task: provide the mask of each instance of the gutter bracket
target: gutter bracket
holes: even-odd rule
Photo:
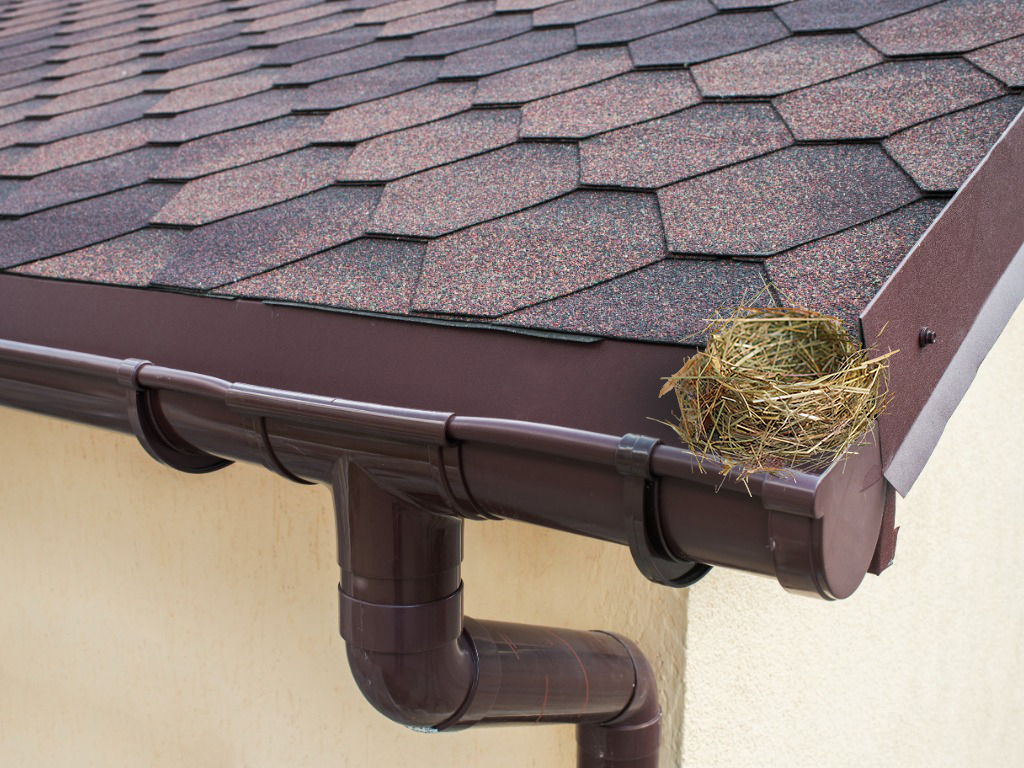
[[[644,576],[655,583],[678,588],[692,586],[710,571],[711,566],[673,558],[669,553],[661,527],[657,506],[658,492],[658,481],[650,469],[652,451],[661,441],[651,437],[630,433],[621,439],[616,450],[615,465],[620,474],[624,476],[623,502],[629,547],[635,563]]]
[[[310,485],[316,484],[300,477],[291,472],[278,457],[271,443],[266,425],[266,417],[259,415],[245,414],[246,426],[251,443],[261,458],[261,463],[265,468],[278,475],[297,484]]]
[[[159,462],[179,471],[194,474],[208,473],[230,465],[231,461],[214,456],[173,440],[162,429],[158,418],[159,408],[155,400],[155,393],[141,384],[139,380],[139,371],[152,363],[144,360],[126,359],[118,366],[116,376],[119,383],[126,388],[127,411],[132,430],[136,438],[149,455]]]

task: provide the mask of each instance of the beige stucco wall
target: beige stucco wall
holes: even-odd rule
[[[336,629],[336,580],[333,522],[326,491],[291,485],[260,469],[238,466],[206,477],[185,477],[152,462],[130,438],[0,408],[0,766],[371,766],[571,766],[574,752],[572,728],[491,729],[431,737],[408,732],[371,711],[351,682]],[[1019,463],[1024,454],[1024,409],[1016,401],[1024,376],[1024,315],[1021,310],[994,350],[912,495],[898,506],[902,529],[897,566],[840,605],[787,596],[774,582],[718,570],[687,595],[649,585],[635,571],[625,549],[508,523],[469,524],[465,574],[470,614],[533,623],[616,630],[638,639],[660,671],[667,724],[663,767],[848,766],[1014,766],[1024,764],[1024,607],[1017,584],[1024,539]]]
[[[1021,466],[1024,459],[1024,307],[999,339],[910,495],[897,505],[900,534],[896,564],[880,578],[870,577],[853,597],[838,605],[789,597],[774,584],[717,569],[690,593],[686,647],[686,711],[683,752],[685,768],[830,767],[896,766],[901,767],[1024,766],[1024,498]]]
[[[153,462],[131,438],[0,408],[0,767],[278,767],[459,766],[573,766],[575,752],[573,727],[478,729],[461,734],[428,736],[407,731],[372,711],[353,685],[337,630],[337,572],[333,518],[326,490],[292,485],[261,469],[237,465],[209,476],[183,476]],[[681,669],[685,594],[649,585],[634,569],[626,549],[511,523],[469,524],[464,572],[468,614],[486,618],[618,631],[639,640],[660,670],[667,710],[667,766],[680,749]]]

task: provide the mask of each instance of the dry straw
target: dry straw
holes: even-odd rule
[[[660,395],[675,390],[680,410],[677,424],[668,424],[703,463],[708,458],[721,462],[723,475],[736,468],[742,481],[755,473],[785,474],[790,467],[815,469],[827,466],[861,438],[884,409],[889,398],[886,371],[891,352],[874,357],[849,335],[839,319],[801,308],[740,307],[731,315],[709,321],[707,348],[694,354],[678,372],[667,379]]]

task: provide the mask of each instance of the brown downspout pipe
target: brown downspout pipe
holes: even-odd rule
[[[341,461],[336,468],[333,485],[337,506],[339,541],[341,628],[354,678],[369,702],[386,716],[413,729],[431,732],[462,729],[478,723],[577,723],[579,768],[657,768],[661,716],[653,672],[633,643],[609,633],[578,631],[471,619],[463,616],[460,572],[463,520],[412,508],[380,489],[354,461]]]

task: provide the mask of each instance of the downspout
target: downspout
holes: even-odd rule
[[[155,459],[186,472],[214,471],[235,459],[257,463],[296,482],[321,482],[334,490],[339,542],[341,627],[356,680],[372,704],[393,719],[420,730],[450,730],[478,723],[557,722],[578,724],[579,766],[655,767],[660,710],[648,662],[629,641],[610,634],[477,621],[463,616],[460,602],[463,519],[515,519],[628,546],[639,569],[649,580],[686,587],[715,564],[775,576],[785,588],[834,600],[851,594],[863,577],[874,553],[885,496],[877,445],[873,441],[819,476],[795,471],[788,478],[753,477],[748,489],[733,479],[702,472],[691,453],[636,434],[618,437],[542,425],[389,407],[240,384],[136,360],[121,360],[0,340],[0,403],[133,434]]]
[[[332,488],[338,503],[341,628],[354,678],[370,704],[389,718],[416,730],[431,732],[463,729],[478,723],[576,723],[580,768],[656,767],[661,717],[654,676],[644,657],[632,643],[616,635],[471,619],[463,615],[461,573],[463,520],[412,508],[382,491],[354,461],[346,460],[337,464]]]

